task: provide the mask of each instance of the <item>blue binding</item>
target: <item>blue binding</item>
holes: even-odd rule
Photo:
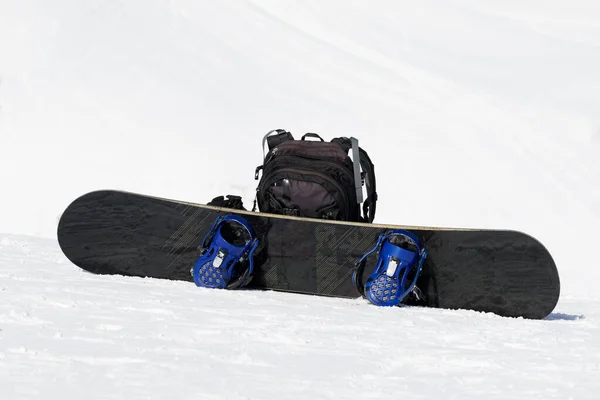
[[[356,265],[352,278],[353,283],[360,293],[375,305],[382,306],[396,306],[412,291],[420,274],[427,252],[422,246],[418,237],[409,231],[397,229],[379,235],[376,245],[369,251],[363,255]],[[362,277],[367,257],[376,251],[378,252],[378,258],[375,268],[363,286]],[[398,246],[388,240],[393,236],[403,236],[416,245],[417,251],[411,251]],[[410,284],[408,280],[408,274],[415,269],[415,274]]]
[[[251,225],[244,218],[231,214],[217,218],[203,240],[202,245],[202,254],[191,270],[195,284],[200,287],[232,289],[242,287],[250,282],[254,267],[253,256],[259,242]],[[223,237],[221,229],[226,222],[233,222],[248,233],[249,239],[243,246],[237,246],[229,242]],[[241,272],[236,264],[247,261],[247,268]]]

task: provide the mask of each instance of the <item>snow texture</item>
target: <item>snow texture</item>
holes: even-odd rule
[[[556,1],[506,0],[501,2],[423,0],[413,4],[388,0],[332,1],[64,0],[0,1],[0,373],[1,399],[312,399],[381,398],[385,396],[445,399],[598,399],[600,368],[600,266],[595,255],[600,219],[600,8],[595,0]],[[562,284],[561,298],[555,311],[544,321],[503,318],[483,313],[418,308],[380,309],[360,300],[345,300],[266,292],[203,290],[184,282],[90,275],[74,267],[61,253],[56,242],[56,226],[62,210],[76,197],[91,190],[113,188],[202,203],[220,194],[240,194],[249,208],[255,192],[254,168],[261,163],[260,141],[268,129],[287,128],[297,137],[314,131],[328,139],[338,136],[357,137],[376,165],[379,199],[376,222],[410,225],[503,228],[525,231],[545,244],[557,262]]]
[[[395,393],[412,398],[567,399],[595,399],[600,388],[598,380],[600,301],[565,297],[556,311],[543,321],[505,318],[486,313],[419,308],[390,309],[374,307],[362,299],[350,300],[266,292],[199,289],[188,283],[150,279],[96,276],[76,269],[65,260],[53,240],[6,235],[0,238],[0,391],[6,399],[155,399],[170,398],[193,399],[308,399],[383,398]]]

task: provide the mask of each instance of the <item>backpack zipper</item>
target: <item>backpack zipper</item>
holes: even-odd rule
[[[350,172],[339,164],[333,161],[325,160],[321,158],[313,157],[302,155],[280,155],[276,157],[277,159],[286,158],[302,158],[310,160],[314,160],[325,163],[336,168],[336,169],[341,170],[343,174],[350,178],[350,182],[354,182],[354,174]]]
[[[326,181],[332,184],[338,191],[341,194],[342,198],[343,207],[347,218],[353,218],[349,214],[348,198],[346,193],[340,185],[335,181],[326,175],[318,172],[306,170],[291,168],[280,168],[272,175],[277,176],[278,173],[289,172],[297,173],[306,175],[310,174],[318,176],[322,178]],[[277,179],[273,179],[265,186],[269,187],[278,180]]]

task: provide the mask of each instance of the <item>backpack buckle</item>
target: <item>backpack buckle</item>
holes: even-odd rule
[[[298,217],[300,216],[298,210],[299,209],[283,208],[282,211],[283,214],[289,216],[293,216]]]

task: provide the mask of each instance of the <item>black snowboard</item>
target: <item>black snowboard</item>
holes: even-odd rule
[[[65,255],[76,265],[93,273],[160,278],[193,282],[190,270],[200,255],[198,247],[218,216],[230,213],[241,215],[252,224],[261,242],[256,258],[254,278],[248,287],[318,295],[354,298],[361,296],[352,284],[351,276],[357,260],[374,246],[380,233],[396,228],[408,229],[419,237],[428,253],[417,285],[426,297],[419,305],[452,309],[466,309],[489,312],[504,316],[538,319],[546,317],[554,308],[559,298],[560,286],[558,273],[551,255],[536,239],[517,231],[448,229],[337,222],[299,218],[234,210],[157,198],[132,193],[105,190],[88,193],[77,199],[64,211],[58,226],[58,240]],[[368,262],[373,266],[376,257],[370,255]],[[365,276],[373,269],[366,267]]]

